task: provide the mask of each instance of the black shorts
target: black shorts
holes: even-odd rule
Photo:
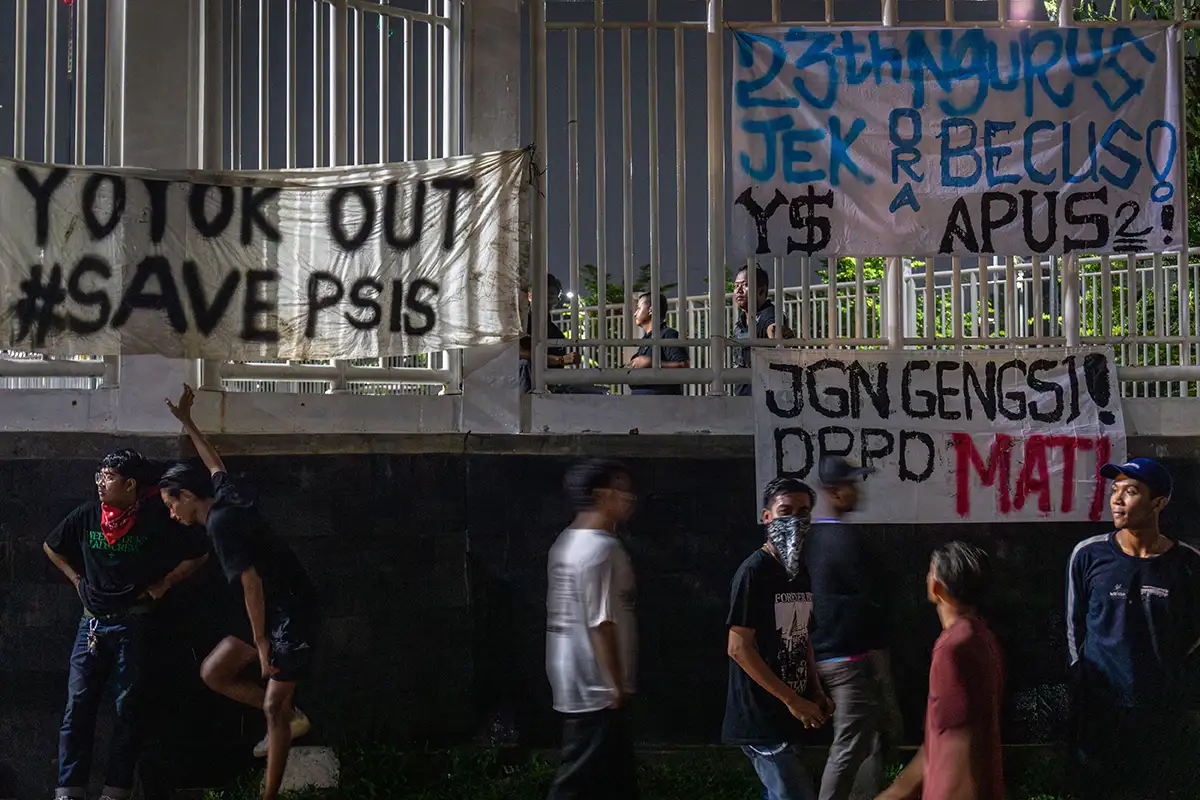
[[[319,616],[316,609],[310,604],[287,606],[267,606],[267,633],[270,644],[270,665],[278,670],[270,679],[281,682],[296,682],[306,680],[311,676],[319,632]],[[249,633],[244,614],[238,626],[237,636],[253,646],[253,634]]]

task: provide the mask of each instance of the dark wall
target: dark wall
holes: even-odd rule
[[[576,445],[505,454],[506,445],[463,446],[452,452],[230,455],[230,469],[253,480],[264,511],[310,569],[322,595],[325,616],[317,675],[297,699],[318,725],[313,742],[374,735],[406,743],[439,745],[475,737],[512,739],[552,747],[559,735],[544,673],[545,552],[570,517],[560,494],[561,476],[576,451],[601,450],[625,456],[638,480],[642,498],[627,541],[638,576],[641,636],[639,730],[645,742],[715,743],[721,723],[727,667],[723,624],[729,579],[741,560],[760,544],[760,532],[745,522],[757,496],[748,442],[653,445],[645,438],[578,440]],[[67,658],[80,611],[73,592],[42,555],[41,543],[50,526],[91,492],[95,460],[86,447],[40,460],[0,460],[0,775],[7,770],[20,798],[52,789]],[[1074,543],[1104,526],[1023,524],[987,526],[888,526],[869,529],[889,551],[900,581],[894,666],[910,741],[919,739],[930,647],[939,630],[936,617],[923,598],[929,552],[940,542],[960,536],[983,543],[995,558],[998,590],[988,615],[1006,650],[1009,675],[1007,737],[1010,742],[1045,742],[1058,734],[1065,655],[1062,611],[1066,561]],[[244,766],[249,746],[264,733],[260,716],[211,695],[196,678],[201,659],[220,637],[233,606],[212,570],[167,601],[161,612],[150,764],[167,785],[210,784]],[[1198,460],[1168,460],[1181,487],[1165,518],[1168,531],[1200,514]]]

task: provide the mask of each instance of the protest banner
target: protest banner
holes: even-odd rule
[[[1186,220],[1182,212],[1180,85],[1175,28],[1132,26],[1033,29],[781,29],[737,33],[732,100],[732,172],[731,247],[738,258],[766,255],[1011,255],[1132,253],[1183,246]]]
[[[816,466],[823,454],[841,455],[876,470],[866,478],[865,504],[855,515],[856,522],[911,523],[1099,520],[1108,513],[1105,480],[1096,473],[1102,463],[1126,460],[1126,437],[1114,361],[1108,348],[1040,349],[1006,353],[995,351],[840,352],[767,349],[753,354],[756,468],[759,487],[778,475],[794,476],[818,487]]]
[[[518,150],[417,162],[311,170],[176,173],[137,169],[72,169],[0,159],[0,212],[5,220],[0,242],[0,290],[5,318],[0,327],[0,348],[60,355],[160,354],[165,356],[232,360],[357,358],[401,355],[509,341],[521,336],[520,283],[522,198],[528,176],[530,151]]]

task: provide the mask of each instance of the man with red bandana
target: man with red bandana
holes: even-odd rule
[[[100,701],[111,675],[116,682],[116,719],[101,800],[123,800],[131,796],[139,753],[140,679],[144,663],[146,622],[155,605],[172,587],[187,579],[206,562],[208,546],[205,538],[172,521],[157,491],[157,475],[143,456],[130,449],[105,455],[95,476],[97,498],[79,506],[52,530],[43,547],[47,555],[75,586],[84,608],[70,659],[67,703],[59,740],[59,767],[56,797],[85,798],[90,773],[95,724]]]

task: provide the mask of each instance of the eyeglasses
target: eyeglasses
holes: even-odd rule
[[[122,480],[120,476],[113,473],[97,472],[94,477],[96,485],[103,485]]]

